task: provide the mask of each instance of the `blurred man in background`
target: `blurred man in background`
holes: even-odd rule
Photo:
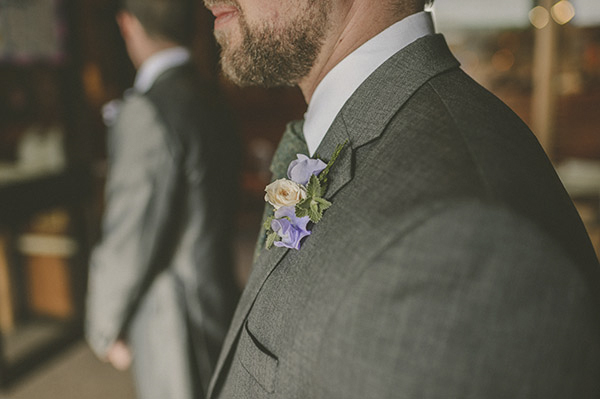
[[[222,46],[222,69],[239,85],[299,85],[308,104],[304,122],[289,124],[272,162],[275,182],[266,189],[272,218],[264,226],[270,233],[256,260],[225,341],[209,394],[211,398],[351,399],[400,398],[600,398],[600,283],[598,262],[581,220],[538,142],[524,123],[505,105],[462,72],[442,36],[435,33],[431,17],[420,0],[204,0],[215,16],[215,35]],[[327,166],[306,156],[334,163]]]
[[[125,0],[117,20],[130,57],[137,71],[134,87],[125,97],[109,130],[109,172],[106,188],[106,207],[103,219],[102,239],[91,256],[86,331],[87,339],[97,355],[121,369],[127,368],[131,361],[139,397],[143,399],[195,399],[203,397],[238,296],[233,276],[233,227],[238,179],[238,144],[215,87],[199,79],[185,46],[192,42],[196,0]]]

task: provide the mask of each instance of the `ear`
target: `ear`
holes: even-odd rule
[[[121,32],[122,37],[127,40],[131,36],[134,16],[126,11],[119,11],[116,17],[116,20]]]

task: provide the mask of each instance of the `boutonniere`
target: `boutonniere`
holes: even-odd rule
[[[308,228],[309,222],[317,223],[322,219],[324,211],[333,204],[324,198],[328,184],[327,177],[331,168],[347,142],[338,145],[331,158],[327,164],[319,159],[312,159],[302,154],[297,154],[297,159],[291,162],[287,171],[288,178],[277,179],[265,188],[266,193],[265,200],[274,207],[274,215],[266,219],[264,226],[267,236],[265,248],[269,249],[273,246],[290,248],[299,250],[303,238],[312,234]]]

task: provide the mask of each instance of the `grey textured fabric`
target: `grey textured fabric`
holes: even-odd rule
[[[286,129],[274,154],[270,167],[272,174],[272,181],[287,177],[287,169],[291,161],[296,159],[297,154],[301,154],[308,155],[308,148],[302,130],[304,122],[302,119],[297,121],[293,121],[287,124]],[[265,246],[266,238],[266,230],[263,225],[267,218],[273,215],[273,209],[271,205],[266,204],[263,213],[261,225],[254,253],[254,260],[258,257]]]
[[[91,259],[87,307],[86,336],[92,348],[101,357],[121,335],[128,340],[134,352],[134,373],[140,398],[192,399],[203,398],[238,297],[233,275],[231,246],[239,161],[238,143],[214,88],[197,80],[193,66],[186,65],[163,72],[146,95],[134,94],[127,97],[109,137],[109,173],[106,189],[106,207],[103,219],[102,238],[94,250]]]
[[[278,248],[261,252],[237,308],[209,389],[211,398],[329,398],[600,398],[600,322],[598,262],[580,219],[546,156],[528,128],[501,102],[463,73],[440,35],[424,37],[404,48],[373,73],[345,104],[316,153],[327,160],[339,143],[350,140],[330,172],[327,196],[333,203],[298,251]]]

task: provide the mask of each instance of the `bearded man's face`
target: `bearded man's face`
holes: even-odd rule
[[[222,68],[227,77],[240,86],[258,85],[267,87],[296,85],[309,73],[320,51],[327,29],[331,9],[330,0],[205,0],[205,4],[216,15],[215,28],[215,36],[221,47],[221,62]]]

